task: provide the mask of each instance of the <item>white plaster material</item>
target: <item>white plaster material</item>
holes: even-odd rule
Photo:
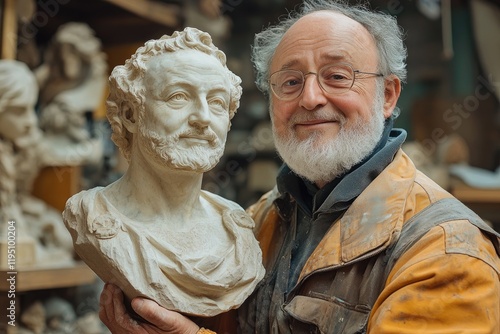
[[[45,165],[60,166],[73,166],[97,162],[102,158],[103,150],[101,141],[97,138],[92,138],[87,127],[88,117],[93,114],[103,101],[107,74],[107,67],[105,55],[101,50],[101,43],[87,24],[75,22],[70,22],[59,27],[45,55],[45,63],[35,70],[40,87],[40,95],[39,102],[41,111],[40,118],[40,127],[46,132],[44,137],[46,153],[44,160]]]
[[[16,263],[17,267],[57,265],[73,263],[73,253],[71,237],[64,228],[61,213],[46,205],[42,200],[31,196],[32,185],[42,166],[40,157],[44,154],[40,144],[43,140],[43,135],[37,124],[37,119],[34,109],[38,93],[38,88],[34,75],[24,63],[11,60],[0,60],[0,233],[2,237],[0,243],[4,247],[7,240],[6,234],[9,227],[9,221],[14,221],[18,243],[16,253],[24,256],[18,256]],[[1,264],[6,265],[2,259]],[[6,260],[7,256],[1,256]]]
[[[63,214],[66,225],[72,235],[76,252],[104,281],[118,285],[129,300],[139,295],[151,298],[163,306],[189,315],[212,316],[237,307],[250,295],[264,274],[261,251],[253,233],[254,222],[238,204],[201,189],[203,174],[213,168],[222,156],[231,119],[238,108],[241,94],[240,79],[226,68],[224,53],[214,46],[209,35],[192,27],[147,43],[122,66],[116,66],[110,78],[110,95],[108,99],[108,115],[113,131],[113,139],[129,162],[129,167],[120,179],[106,187],[99,187],[76,194],[67,203]]]

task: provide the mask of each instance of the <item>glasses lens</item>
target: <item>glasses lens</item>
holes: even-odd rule
[[[346,65],[331,65],[325,67],[321,69],[318,76],[323,89],[329,93],[333,93],[337,94],[348,90],[352,87],[354,80],[354,73],[351,67]]]
[[[278,98],[285,100],[290,100],[295,98],[301,93],[303,85],[304,78],[302,72],[293,70],[285,70],[274,73],[270,78],[271,88]]]

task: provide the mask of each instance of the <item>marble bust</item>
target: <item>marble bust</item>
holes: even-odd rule
[[[6,229],[7,221],[14,220],[19,230],[18,235],[29,235],[29,230],[24,218],[18,196],[18,152],[24,152],[26,147],[32,146],[33,143],[39,140],[36,115],[33,109],[37,99],[36,82],[32,73],[24,63],[12,60],[0,60],[0,179],[0,232],[3,241],[6,236]]]
[[[238,204],[201,189],[203,173],[212,169],[222,156],[231,119],[237,110],[241,94],[240,79],[227,68],[225,54],[212,44],[210,34],[187,27],[184,31],[146,42],[124,65],[115,67],[110,77],[110,94],[108,98],[108,116],[113,132],[112,138],[130,164],[121,179],[105,187],[99,187],[78,193],[68,200],[63,216],[66,225],[72,236],[76,252],[103,280],[118,285],[129,299],[138,296],[151,298],[166,308],[197,316],[212,316],[238,307],[252,292],[264,274],[260,248],[253,234],[254,222]]]
[[[38,107],[40,111],[39,126],[44,132],[45,141],[49,142],[51,149],[44,158],[49,166],[76,166],[99,162],[102,157],[103,149],[100,139],[91,134],[89,123],[93,124],[93,114],[103,102],[107,76],[107,67],[106,56],[102,49],[101,41],[95,36],[95,32],[87,24],[79,22],[69,22],[60,26],[55,33],[45,52],[44,61],[35,71],[40,88],[38,103]]]
[[[22,266],[43,266],[67,264],[72,263],[73,252],[71,238],[64,226],[60,212],[48,205],[42,200],[31,195],[33,184],[43,165],[41,157],[48,151],[42,132],[38,126],[37,116],[35,110],[38,94],[38,86],[34,75],[25,63],[15,60],[8,60],[2,59],[0,63],[0,229],[1,243],[7,241],[6,232],[7,222],[13,220],[16,225],[16,233],[19,238],[17,248],[17,254],[31,255],[18,257],[17,265]]]

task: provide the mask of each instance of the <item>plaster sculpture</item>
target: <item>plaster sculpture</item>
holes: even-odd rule
[[[73,238],[76,253],[106,282],[113,282],[121,288],[129,299],[139,296],[151,298],[163,306],[189,315],[212,316],[237,307],[248,297],[264,274],[259,246],[253,235],[254,222],[238,204],[201,189],[203,173],[212,169],[222,156],[230,122],[238,107],[241,94],[240,79],[227,68],[225,54],[212,44],[210,35],[194,28],[187,28],[181,32],[145,43],[124,65],[115,67],[110,77],[110,90],[107,115],[113,130],[112,139],[129,162],[129,168],[120,179],[106,187],[99,187],[78,193],[67,201],[63,218]]]
[[[448,166],[440,163],[436,163],[435,156],[433,151],[429,152],[426,148],[421,142],[417,141],[408,141],[403,144],[402,147],[404,151],[412,160],[417,168],[434,181],[442,187],[449,190],[450,184],[450,180],[449,175]]]
[[[40,301],[36,301],[28,307],[21,315],[20,319],[22,324],[28,329],[32,330],[32,333],[37,334],[43,334],[46,328],[45,318],[46,318],[44,305]]]
[[[107,67],[105,55],[101,50],[101,44],[88,25],[83,23],[71,22],[60,26],[46,52],[44,64],[35,70],[40,87],[39,103],[40,107],[40,127],[45,131],[45,140],[50,142],[51,149],[45,156],[45,164],[55,166],[64,165],[64,166],[98,162],[102,156],[102,144],[99,139],[93,138],[88,129],[88,124],[94,112],[102,102],[104,94],[107,74]]]
[[[455,133],[453,133],[446,136],[432,146],[428,145],[424,145],[424,142],[412,141],[405,142],[402,147],[406,154],[408,154],[418,169],[428,176],[445,189],[450,189],[451,185],[450,175],[453,175],[453,166],[458,165],[469,165],[469,148],[463,137]]]
[[[205,31],[210,34],[211,37],[214,44],[221,46],[229,38],[232,22],[228,15],[223,15],[223,9],[225,5],[221,0],[189,0],[184,2],[184,7],[183,15],[185,19],[185,25]]]
[[[31,186],[41,167],[40,158],[44,153],[42,133],[37,124],[37,118],[34,109],[38,93],[38,89],[34,75],[24,63],[11,60],[0,60],[0,221],[1,231],[4,235],[1,240],[8,240],[5,236],[8,221],[15,221],[18,248],[16,266],[29,265],[58,264],[72,262],[73,249],[70,236],[64,228],[61,213],[49,207],[42,201],[31,195]],[[34,254],[29,261],[24,257],[18,254],[23,251]],[[22,240],[26,240],[24,250],[21,248]],[[32,246],[33,251],[26,249]]]

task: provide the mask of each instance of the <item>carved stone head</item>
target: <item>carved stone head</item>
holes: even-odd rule
[[[107,115],[113,131],[112,139],[129,161],[132,157],[132,151],[135,146],[151,159],[157,159],[159,163],[166,163],[180,169],[206,171],[213,167],[222,154],[230,121],[238,108],[242,90],[240,84],[242,80],[227,68],[225,54],[214,45],[209,34],[194,28],[187,28],[181,32],[176,32],[171,36],[166,35],[159,39],[146,42],[124,65],[115,67],[110,77],[110,94],[107,101],[108,111]],[[200,142],[208,142],[208,148]]]
[[[13,142],[22,137],[28,136],[37,126],[37,120],[34,108],[38,94],[38,89],[35,77],[26,64],[18,61],[10,60],[0,60],[0,138]]]

